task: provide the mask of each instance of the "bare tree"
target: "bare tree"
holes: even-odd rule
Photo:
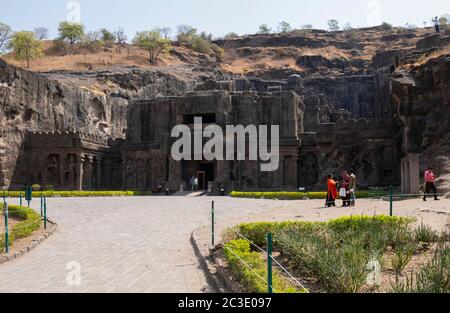
[[[121,48],[125,46],[128,39],[128,38],[123,28],[121,27],[114,32],[114,34],[116,38],[116,42],[118,46],[118,52],[120,55],[121,51]]]
[[[0,52],[6,48],[7,44],[14,34],[14,33],[10,26],[2,23],[0,23]]]
[[[37,39],[40,40],[48,39],[49,35],[49,29],[44,27],[39,27],[34,29],[34,32]]]

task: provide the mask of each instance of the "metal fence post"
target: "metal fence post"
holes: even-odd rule
[[[40,202],[40,213],[42,219],[43,216],[43,207],[44,203],[43,199],[43,195],[41,193]]]
[[[390,189],[390,215],[392,218],[393,214],[393,187],[391,184]]]
[[[3,196],[2,194],[3,199],[3,203],[5,207],[6,205],[6,195],[4,190],[3,192]]]
[[[267,235],[267,256],[268,276],[268,280],[267,278],[268,286],[268,293],[271,294],[273,293],[273,286],[272,267],[272,252],[273,248],[272,235],[273,234],[269,233]]]
[[[5,250],[7,254],[9,251],[9,231],[8,222],[9,217],[8,210],[8,205],[9,204],[5,203],[4,208],[5,214],[4,212],[5,224]]]
[[[19,205],[22,206],[23,205],[22,194],[20,191],[19,196]]]
[[[47,227],[47,207],[46,198],[44,198],[44,228],[46,231]]]
[[[212,207],[211,216],[212,220],[211,229],[212,243],[212,247],[216,246],[215,245],[215,204],[213,200],[212,203]]]

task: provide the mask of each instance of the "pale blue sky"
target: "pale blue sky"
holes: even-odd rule
[[[222,0],[109,0],[79,0],[81,11],[80,17],[87,30],[95,30],[102,27],[114,29],[122,25],[131,39],[138,30],[149,30],[156,26],[168,26],[175,30],[178,24],[190,24],[202,31],[212,32],[217,37],[232,31],[242,34],[255,33],[261,23],[266,23],[275,29],[278,23],[284,20],[296,27],[305,24],[311,24],[316,28],[326,28],[326,21],[333,18],[339,20],[341,25],[350,22],[353,27],[371,26],[384,20],[397,26],[409,23],[423,27],[423,21],[430,21],[433,16],[450,13],[450,0],[380,0],[376,1],[368,0]],[[36,27],[41,26],[50,28],[52,37],[56,35],[57,22],[78,16],[76,7],[68,8],[69,0],[0,0],[0,22],[9,24],[16,30],[32,30]]]

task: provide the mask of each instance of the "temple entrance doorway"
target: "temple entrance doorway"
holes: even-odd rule
[[[209,182],[214,182],[216,177],[216,165],[215,167],[216,162],[204,161],[183,161],[183,176],[185,181],[189,184],[189,181],[192,176],[193,175],[197,177],[199,181],[199,185],[198,186],[199,190],[207,190]]]

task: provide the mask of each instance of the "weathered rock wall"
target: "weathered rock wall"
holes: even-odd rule
[[[129,100],[141,97],[152,98],[162,95],[180,94],[190,87],[181,80],[156,72],[134,71],[119,74],[109,73],[98,73],[93,76],[57,73],[45,74],[34,73],[16,68],[0,60],[0,188],[13,186],[12,178],[17,161],[21,152],[25,131],[55,132],[60,131],[75,130],[108,138],[124,138],[127,127],[127,108]],[[115,87],[107,93],[80,86],[78,81],[80,77],[100,83],[113,82]]]
[[[445,55],[438,58],[432,59],[426,63],[409,71],[402,70],[394,73],[392,83],[394,103],[397,114],[403,126],[403,140],[402,151],[403,155],[410,153],[420,153],[421,172],[424,172],[427,166],[432,165],[436,167],[436,172],[440,177],[439,184],[444,191],[450,191],[450,63],[450,55]]]

